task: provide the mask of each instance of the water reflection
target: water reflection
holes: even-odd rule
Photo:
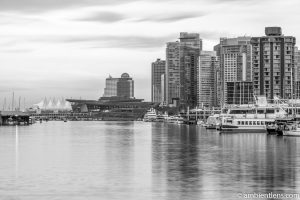
[[[171,124],[153,124],[152,141],[152,152],[153,194],[157,197],[163,197],[167,199],[232,199],[237,198],[237,193],[296,193],[299,188],[299,176],[298,172],[300,167],[299,162],[299,152],[297,152],[297,146],[300,138],[288,138],[284,137],[268,136],[264,134],[228,134],[220,135],[216,132],[192,126],[181,126],[180,128]]]
[[[199,141],[196,126],[182,126],[163,124],[153,124],[152,131],[153,129],[152,138],[152,160],[153,186],[153,194],[156,198],[161,197],[165,197],[168,199],[190,199],[194,197],[197,198],[197,192],[200,187],[201,179],[199,179],[202,175],[201,170],[200,172],[201,166],[199,160]]]
[[[171,200],[176,199],[237,199],[237,193],[298,193],[300,183],[300,153],[297,148],[300,144],[300,138],[270,136],[263,134],[220,134],[213,130],[207,130],[201,127],[159,123],[127,122],[49,122],[26,127],[18,127],[18,135],[14,127],[0,127],[0,199],[50,200],[55,199],[134,199],[138,200],[159,199]]]

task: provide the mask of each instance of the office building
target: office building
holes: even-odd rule
[[[195,107],[197,104],[197,77],[198,61],[200,53],[202,49],[202,41],[198,33],[191,33],[182,32],[180,35],[180,42],[171,42],[167,43],[166,54],[166,99],[168,104],[172,104],[174,100],[179,100],[179,105],[187,107],[185,106]]]
[[[296,40],[295,37],[289,36],[284,36],[280,27],[265,27],[265,36],[259,37],[255,37],[251,39],[253,59],[253,77],[254,95],[265,95],[268,99],[272,99],[276,96],[282,99],[289,99],[293,97],[294,90],[293,86],[295,82],[293,73],[295,73],[295,62],[294,64],[295,44]]]
[[[123,73],[121,76],[121,78],[114,78],[110,76],[106,79],[106,86],[104,90],[104,93],[103,97],[115,97],[130,98],[134,98],[134,82],[132,78],[130,77],[128,73]]]
[[[198,80],[198,106],[212,107],[217,106],[217,88],[216,83],[217,79],[216,72],[218,69],[219,64],[217,56],[215,51],[201,51],[200,54],[199,59]]]
[[[166,63],[164,60],[158,59],[156,61],[152,63],[151,70],[151,98],[152,102],[158,102],[163,103],[165,100],[164,93],[165,95],[165,89],[164,78]]]
[[[227,82],[232,82],[251,81],[252,79],[251,56],[251,46],[250,42],[252,37],[238,37],[236,38],[220,38],[220,43],[213,48],[217,51],[217,54],[220,58],[219,79],[217,84],[220,88],[216,89],[220,92],[219,97],[220,100],[219,105],[227,104],[228,98]]]
[[[295,49],[294,54],[294,63],[295,61],[294,66],[295,70],[294,77],[295,79],[293,80],[298,81],[300,81],[300,49],[299,51],[298,47],[293,48]]]
[[[295,84],[294,85],[295,87],[294,88],[295,98],[300,99],[300,51],[297,46],[296,48],[295,46],[294,60],[295,64],[294,62],[294,69],[295,67],[294,72],[295,72],[294,75]]]
[[[169,42],[168,44],[167,42],[166,53],[166,98],[167,104],[171,104],[173,99],[175,98],[179,98],[180,94],[180,76],[179,57],[179,42]]]

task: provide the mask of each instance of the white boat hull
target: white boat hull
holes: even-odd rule
[[[226,126],[222,125],[220,128],[220,132],[224,132],[239,133],[266,133],[266,129],[265,126]]]
[[[283,136],[300,136],[300,130],[293,130],[291,131],[283,131]]]

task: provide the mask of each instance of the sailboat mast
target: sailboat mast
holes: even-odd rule
[[[19,95],[19,100],[18,111],[22,110],[21,109],[20,105],[21,107],[21,97]]]
[[[14,93],[13,91],[12,102],[12,107],[11,108],[13,112],[14,109]]]

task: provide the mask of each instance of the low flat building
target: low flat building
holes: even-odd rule
[[[102,97],[98,100],[85,100],[71,99],[67,99],[68,102],[70,102],[73,110],[73,112],[80,113],[91,113],[91,116],[94,117],[100,118],[103,120],[136,120],[143,117],[146,112],[151,108],[159,106],[159,103],[147,102],[143,102],[143,99],[136,99],[120,98],[114,97],[110,98]]]
[[[235,104],[239,105],[244,104],[249,104],[253,103],[253,84],[252,82],[248,82],[242,81],[240,82],[227,82],[227,104]]]

